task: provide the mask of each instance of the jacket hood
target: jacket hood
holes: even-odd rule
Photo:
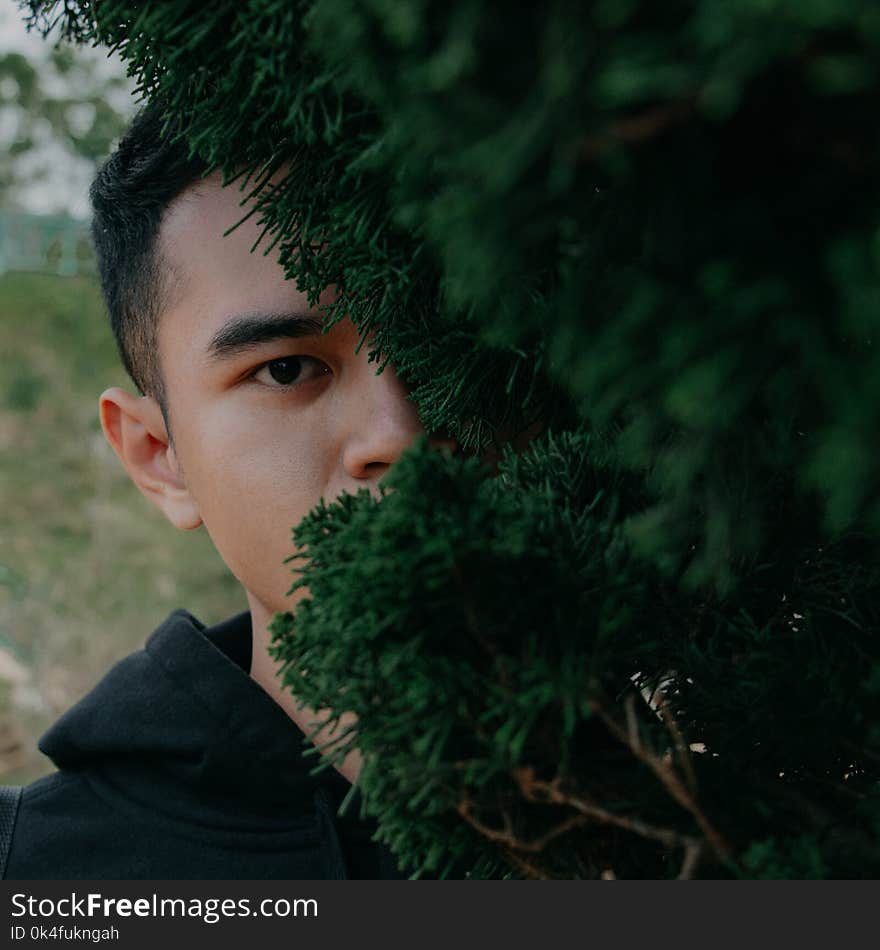
[[[40,748],[60,769],[85,770],[128,799],[177,819],[232,828],[284,826],[294,817],[321,807],[336,809],[351,791],[344,819],[357,819],[361,809],[360,793],[331,766],[314,775],[309,773],[323,761],[300,729],[250,677],[251,614],[245,612],[208,630],[187,611],[177,610],[157,629],[143,648],[116,664],[89,694],[67,712],[40,740]],[[363,832],[375,830],[375,823],[357,820]]]

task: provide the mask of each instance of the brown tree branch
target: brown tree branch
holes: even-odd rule
[[[635,757],[649,767],[670,795],[678,804],[692,815],[717,856],[724,862],[734,862],[732,848],[712,825],[672,767],[643,747],[640,741],[631,741],[628,731],[622,727],[608,714],[596,698],[589,700],[590,708],[599,716],[614,736],[631,750]]]
[[[480,821],[474,814],[471,801],[466,799],[456,807],[462,818],[484,837],[509,849],[531,853],[538,853],[544,850],[549,842],[575,827],[586,824],[588,819],[582,815],[575,815],[556,825],[539,838],[527,841],[516,837],[513,833],[509,815],[504,813],[504,830],[493,828]]]
[[[548,782],[536,779],[532,766],[514,770],[514,777],[527,800],[542,803],[550,802],[570,806],[586,818],[621,829],[658,842],[671,850],[680,848],[686,853],[680,876],[686,874],[690,876],[695,868],[702,850],[702,843],[700,839],[678,833],[673,829],[661,828],[633,818],[616,814],[601,807],[583,797],[570,794],[562,791],[559,776]]]
[[[690,749],[685,741],[677,721],[667,700],[664,692],[661,688],[657,693],[656,705],[658,713],[672,736],[677,757],[692,795],[696,795],[697,787],[697,782],[691,759]]]
[[[506,856],[524,873],[533,878],[549,879],[547,874],[523,857],[523,853],[537,854],[543,851],[551,841],[579,827],[595,822],[617,828],[659,843],[670,850],[681,849],[684,855],[679,875],[680,879],[692,878],[704,852],[704,839],[681,834],[673,829],[658,827],[631,817],[616,814],[592,802],[580,795],[572,795],[562,790],[559,776],[549,782],[536,779],[532,766],[513,770],[512,774],[524,797],[529,802],[545,804],[551,803],[571,807],[578,813],[557,824],[538,838],[525,840],[514,835],[510,816],[506,811],[502,812],[504,828],[489,826],[475,815],[473,804],[468,798],[457,805],[458,814],[476,831],[488,840],[501,846]]]

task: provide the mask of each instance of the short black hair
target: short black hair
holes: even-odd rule
[[[167,266],[160,258],[157,241],[163,214],[175,198],[190,185],[201,179],[209,168],[169,129],[165,130],[162,109],[156,104],[146,106],[137,114],[115,150],[100,169],[89,190],[93,215],[91,228],[102,292],[109,314],[111,326],[123,364],[141,393],[156,398],[168,423],[166,394],[158,354],[158,322],[166,293]]]

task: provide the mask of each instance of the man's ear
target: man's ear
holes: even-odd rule
[[[164,418],[158,402],[152,396],[136,397],[119,388],[112,388],[102,393],[99,403],[101,424],[106,438],[122,462],[129,476],[145,497],[158,507],[175,526],[185,530],[197,528],[202,522],[198,507],[182,477],[179,464],[169,438]]]

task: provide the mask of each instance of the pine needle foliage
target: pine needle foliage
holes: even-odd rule
[[[586,432],[544,436],[526,456],[505,452],[497,476],[488,478],[477,460],[445,456],[422,445],[406,455],[384,480],[381,500],[365,490],[314,510],[295,530],[299,576],[292,589],[307,588],[310,596],[274,621],[275,655],[294,694],[310,706],[358,716],[359,727],[324,750],[328,761],[341,761],[356,743],[366,761],[359,781],[385,839],[415,873],[566,878],[614,875],[664,877],[700,872],[713,876],[871,876],[880,866],[874,835],[878,702],[875,662],[879,576],[867,569],[840,571],[840,552],[800,550],[784,566],[761,567],[727,599],[672,592],[663,577],[634,556],[624,529],[627,514],[645,504],[639,483],[609,462],[610,450]]]
[[[350,314],[380,365],[390,360],[409,385],[427,429],[449,429],[464,449],[456,458],[417,448],[396,465],[381,501],[363,493],[319,506],[293,533],[309,557],[295,569],[310,595],[276,623],[277,647],[290,688],[307,703],[357,713],[366,807],[379,817],[380,832],[412,872],[485,876],[875,876],[880,868],[878,594],[880,375],[880,206],[876,112],[880,99],[880,12],[859,0],[618,0],[509,4],[488,0],[244,0],[236,2],[29,2],[32,23],[119,50],[147,98],[165,110],[169,130],[256,199],[265,234],[256,250],[275,254],[312,301],[330,283],[340,291],[326,321]],[[507,451],[494,478],[472,457],[538,422],[547,430],[522,456]]]

